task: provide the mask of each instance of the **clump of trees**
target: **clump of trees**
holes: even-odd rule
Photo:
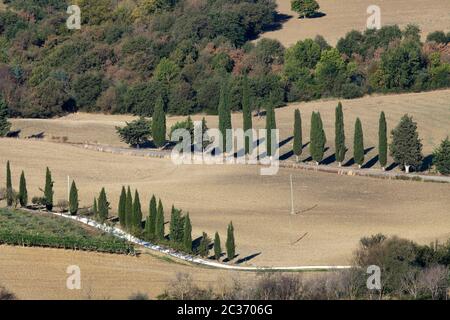
[[[299,14],[301,17],[306,18],[312,17],[317,14],[317,11],[321,8],[316,0],[291,0],[291,9]]]

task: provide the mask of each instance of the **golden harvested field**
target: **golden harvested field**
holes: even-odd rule
[[[176,278],[177,273],[190,274],[195,283],[203,287],[216,287],[218,280],[225,286],[232,279],[245,280],[253,275],[249,273],[236,273],[230,274],[226,271],[221,271],[190,266],[168,261],[145,253],[137,257],[70,251],[54,249],[31,248],[0,246],[0,284],[16,294],[19,299],[45,300],[52,299],[128,299],[132,294],[143,293],[148,295],[150,299],[154,299],[166,289]],[[81,276],[81,290],[67,290],[66,281],[70,275],[66,273],[67,267],[73,265],[80,266]]]
[[[381,21],[382,25],[389,25],[398,24],[401,28],[411,23],[417,24],[422,30],[423,39],[429,33],[438,30],[450,31],[449,17],[450,7],[450,2],[446,0],[380,0],[375,2],[370,0],[317,0],[321,7],[320,11],[326,15],[320,18],[308,19],[298,19],[298,14],[290,10],[290,0],[277,0],[279,13],[286,16],[286,21],[282,24],[282,28],[278,30],[265,33],[263,37],[279,40],[284,45],[288,47],[294,45],[297,41],[309,38],[313,38],[317,35],[322,35],[330,44],[335,45],[339,38],[343,37],[348,32],[354,29],[362,31],[366,29],[366,21],[369,16],[366,12],[369,5],[378,5],[381,9]]]
[[[360,117],[362,121],[366,148],[376,147],[378,139],[378,121],[380,112],[384,110],[387,118],[389,131],[396,125],[405,113],[411,114],[418,123],[420,135],[424,145],[424,156],[429,155],[440,141],[450,134],[450,89],[430,92],[395,95],[375,95],[352,100],[343,100],[345,117],[347,144],[349,148],[348,159],[352,159],[353,131],[356,117]],[[45,131],[45,140],[52,141],[52,137],[67,137],[69,142],[79,143],[88,142],[96,142],[116,146],[127,146],[119,140],[114,127],[124,125],[125,121],[131,121],[134,117],[123,115],[116,115],[86,114],[80,113],[57,119],[48,120],[30,119],[19,119],[13,120],[13,130],[22,130],[21,136],[25,137]],[[328,140],[329,149],[325,157],[334,155],[334,113],[338,100],[331,99],[302,103],[296,103],[276,110],[277,126],[280,130],[280,140],[282,141],[292,136],[294,112],[296,108],[301,109],[304,129],[304,143],[308,143],[311,112],[317,110],[321,112]],[[242,129],[242,115],[237,113],[233,115],[233,127]],[[209,128],[218,128],[217,116],[206,116]],[[265,128],[265,118],[253,117],[255,128]],[[292,150],[292,141],[281,148],[280,156]],[[169,117],[168,122],[168,128],[176,122],[185,119],[181,117]],[[366,154],[367,161],[375,157],[377,153],[376,148]],[[201,120],[202,115],[193,116],[193,120]],[[308,157],[308,151],[306,147],[304,158]]]

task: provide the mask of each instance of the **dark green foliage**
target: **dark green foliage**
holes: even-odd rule
[[[228,224],[227,234],[226,247],[227,257],[230,262],[235,256],[235,252],[236,248],[234,234],[234,228],[232,222],[230,222],[229,226]]]
[[[133,200],[130,186],[128,186],[127,191],[125,205],[125,224],[127,228],[131,230],[131,229],[133,225]]]
[[[317,1],[313,0],[291,0],[291,9],[296,12],[299,13],[300,17],[306,18],[307,17],[313,17],[320,8],[320,7]]]
[[[211,243],[211,239],[208,237],[207,233],[203,232],[201,240],[198,248],[197,249],[198,254],[202,257],[204,258],[208,258],[209,256],[210,247]]]
[[[149,215],[147,218],[145,226],[145,232],[146,236],[148,239],[152,239],[155,237],[156,233],[156,223],[158,211],[157,206],[156,199],[154,195],[153,195],[150,201],[149,208]]]
[[[245,133],[253,128],[252,121],[252,114],[250,98],[250,91],[248,78],[247,75],[244,79],[243,84],[242,106],[243,116],[243,129]],[[253,136],[245,136],[245,154],[251,154],[253,147]]]
[[[325,152],[326,136],[323,127],[323,123],[319,112],[313,112],[312,115],[311,120],[310,143],[310,153],[313,160],[318,164],[323,160],[324,152]]]
[[[223,138],[223,146],[222,150],[224,153],[231,149],[231,141],[227,135],[227,130],[232,128],[231,121],[230,93],[230,91],[228,79],[224,79],[221,86],[220,93],[220,97],[218,109],[219,123],[219,129],[222,134]]]
[[[13,204],[14,198],[13,200],[14,194],[14,193],[12,185],[12,179],[11,174],[10,163],[11,162],[7,161],[6,170],[6,194],[7,206],[12,206]]]
[[[95,196],[92,209],[92,213],[96,220],[97,218],[98,220],[98,213],[99,215],[98,206],[98,202],[96,197]]]
[[[122,228],[126,228],[126,206],[127,196],[125,187],[123,185],[121,192],[118,208],[119,221]]]
[[[161,200],[159,200],[158,206],[158,210],[156,220],[156,225],[155,230],[156,238],[159,240],[163,240],[165,236],[165,224],[164,211],[163,206]]]
[[[152,129],[153,141],[156,146],[161,147],[165,145],[166,139],[166,116],[164,110],[164,101],[162,97],[159,97],[156,103],[155,110],[152,120]]]
[[[46,178],[44,192],[45,205],[47,210],[50,211],[53,209],[53,199],[54,193],[53,189],[54,183],[52,179],[51,173],[48,167],[47,166],[46,173]]]
[[[109,202],[108,202],[106,193],[105,188],[102,188],[98,200],[98,218],[100,222],[104,222],[108,219],[109,213]]]
[[[138,147],[139,146],[148,140],[151,135],[151,129],[152,123],[141,116],[139,119],[126,124],[126,126],[122,128],[116,126],[116,130],[122,141],[134,147]]]
[[[354,140],[354,160],[356,164],[358,164],[360,168],[364,163],[365,154],[364,149],[364,142],[362,124],[359,118],[357,118],[355,123]]]
[[[79,207],[78,192],[75,181],[72,181],[72,182],[69,195],[69,211],[71,215],[76,215],[78,212]]]
[[[450,142],[448,136],[446,139],[442,141],[439,147],[434,151],[433,156],[433,162],[436,167],[436,168],[441,174],[445,175],[449,175],[450,173]]]
[[[266,140],[267,156],[271,157],[275,155],[277,146],[276,143],[276,139],[273,143],[273,138],[275,137],[276,123],[275,111],[274,109],[275,107],[272,99],[271,98],[267,105],[266,112]],[[272,144],[275,143],[275,145]],[[271,136],[274,135],[273,137]]]
[[[135,193],[132,211],[132,225],[131,229],[135,234],[139,234],[141,232],[142,226],[141,227],[142,221],[142,212],[140,200],[138,191],[136,189]]]
[[[218,233],[218,232],[215,233],[214,244],[214,256],[216,260],[220,260],[220,258],[222,254],[222,249],[221,244],[220,237]]]
[[[335,116],[335,148],[336,160],[340,166],[345,159],[345,157],[347,149],[345,143],[345,137],[344,118],[342,106],[341,102],[340,101],[336,109]]]
[[[434,42],[444,44],[446,44],[450,42],[450,37],[447,35],[442,31],[437,31],[430,33],[427,37],[427,42]]]
[[[296,157],[298,162],[298,157],[302,154],[303,146],[302,125],[301,115],[300,110],[296,109],[295,111],[294,128],[294,137],[293,148],[293,152]]]
[[[184,250],[188,253],[191,253],[192,251],[192,227],[189,215],[189,212],[184,219],[183,238],[183,246]]]
[[[183,217],[181,210],[177,209],[173,206],[172,207],[171,213],[170,228],[170,239],[173,243],[178,244],[183,244],[184,234],[184,223],[185,217]]]
[[[3,137],[7,135],[10,130],[11,126],[11,124],[8,120],[8,115],[9,117],[8,111],[8,107],[5,100],[4,101],[3,95],[0,94],[0,137]]]
[[[392,130],[392,142],[390,145],[390,151],[391,155],[396,162],[405,168],[407,173],[409,173],[410,166],[416,169],[422,164],[423,155],[422,154],[422,144],[417,131],[417,125],[410,116],[404,115],[400,122],[394,130]]]
[[[28,203],[28,195],[26,181],[25,175],[23,170],[20,177],[19,192],[19,196],[18,194],[20,204],[22,207],[26,207]]]
[[[388,149],[387,138],[387,127],[386,120],[384,112],[381,112],[379,122],[379,147],[378,145],[379,153],[379,162],[381,166],[384,170],[387,164],[387,153]]]

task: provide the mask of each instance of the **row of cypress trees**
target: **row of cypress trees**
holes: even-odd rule
[[[327,140],[320,112],[313,112],[311,117],[310,142],[309,147],[312,160],[319,164],[323,159]],[[341,167],[347,152],[345,133],[343,108],[340,101],[335,111],[335,155],[336,161]],[[357,117],[355,124],[353,144],[354,158],[355,163],[361,168],[364,163],[365,154],[363,129],[361,120]],[[387,135],[387,126],[384,112],[381,112],[379,122],[379,142],[378,146],[379,154],[379,162],[384,171],[387,162],[387,154],[388,150]],[[298,161],[303,152],[302,120],[300,110],[296,109],[294,113],[294,132],[293,153]]]

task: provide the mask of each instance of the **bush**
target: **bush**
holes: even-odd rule
[[[445,175],[449,175],[450,173],[450,142],[448,136],[446,139],[442,141],[440,146],[434,151],[433,156],[433,162],[436,167],[436,168],[441,174]]]

